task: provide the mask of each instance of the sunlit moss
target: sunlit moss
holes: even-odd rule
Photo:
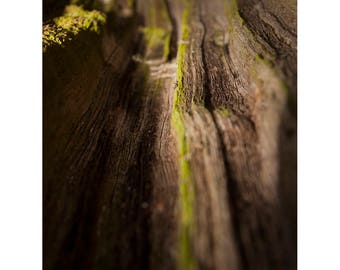
[[[91,11],[85,11],[82,7],[74,5],[70,5],[65,8],[63,16],[55,18],[52,23],[43,26],[43,49],[45,52],[47,48],[54,45],[62,45],[65,41],[72,40],[79,32],[84,31],[88,31],[98,33],[100,32],[100,28],[106,21],[105,15],[100,12],[95,10]]]

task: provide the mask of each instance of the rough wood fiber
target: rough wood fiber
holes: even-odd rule
[[[202,0],[192,1],[166,0],[124,1],[117,1],[101,36],[81,37],[69,48],[61,49],[44,56],[44,265],[47,269],[231,269],[296,269],[296,4],[292,1],[242,1]],[[86,50],[84,54],[74,55],[76,50]]]

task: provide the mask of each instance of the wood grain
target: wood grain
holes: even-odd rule
[[[68,48],[51,50],[44,58],[44,269],[51,269],[241,269],[296,269],[296,3],[292,1],[242,1],[203,0],[191,1],[150,0],[146,1],[119,1],[108,16],[108,22],[99,36],[80,36]]]

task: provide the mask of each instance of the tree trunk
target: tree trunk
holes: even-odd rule
[[[154,269],[216,269],[237,270],[246,269],[261,270],[296,269],[296,26],[296,1],[250,0],[224,0],[148,0],[124,1],[120,0],[113,3],[100,34],[81,32],[64,46],[53,46],[44,53],[44,179],[43,185],[44,225],[44,269]]]

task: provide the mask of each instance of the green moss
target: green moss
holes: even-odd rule
[[[188,146],[187,148],[185,137],[185,128],[183,122],[181,113],[177,110],[175,110],[172,115],[172,123],[176,130],[176,134],[179,139],[178,142],[178,150],[180,158],[185,158],[185,156],[187,152]],[[185,171],[185,177],[183,178],[187,178],[187,171]]]
[[[158,47],[162,46],[163,48],[163,59],[167,59],[170,52],[170,48],[171,34],[167,32],[162,28],[158,27],[150,26],[149,27],[145,27],[141,30],[143,31],[145,40],[148,48],[153,49],[156,47]]]
[[[54,45],[62,45],[65,41],[72,40],[79,32],[84,31],[99,33],[101,25],[105,24],[106,18],[101,12],[95,10],[91,11],[85,11],[81,7],[74,5],[70,5],[65,8],[64,15],[60,17],[55,18],[52,23],[44,25],[43,28],[43,49],[45,52],[47,48]]]
[[[187,44],[180,44],[178,48],[178,53],[177,57],[178,61],[177,71],[176,69],[177,77],[177,86],[175,91],[175,95],[174,106],[176,106],[175,110],[176,109],[182,104],[184,104],[185,100],[184,93],[185,93],[183,79],[184,75],[183,70],[184,72],[184,58]]]
[[[151,26],[147,27],[144,27],[142,30],[144,34],[144,36],[148,46],[152,47],[160,45],[163,45],[167,35],[166,31],[162,28]]]
[[[190,166],[187,157],[189,149],[185,135],[185,128],[181,113],[177,110],[174,110],[172,116],[172,126],[176,129],[176,134],[179,157],[179,167],[180,183],[179,192],[180,190],[179,202],[181,214],[180,217],[179,243],[179,256],[178,260],[179,268],[180,269],[190,270],[195,269],[195,260],[193,256],[190,238],[191,233],[192,229],[193,215],[194,195],[192,179],[192,174]]]
[[[187,44],[186,43],[189,36],[190,29],[188,23],[189,10],[188,7],[184,10],[183,14],[182,23],[182,37],[180,43],[178,47],[177,57],[178,61],[178,65],[176,73],[177,73],[177,87],[175,93],[175,99],[174,106],[179,107],[185,103],[185,92],[183,80],[184,76],[184,67],[185,53],[187,48]]]
[[[193,227],[194,211],[194,202],[195,198],[193,181],[191,168],[188,160],[189,146],[186,138],[184,121],[183,116],[184,116],[183,107],[185,103],[185,88],[183,80],[184,78],[185,55],[187,47],[186,40],[188,39],[190,30],[188,23],[189,11],[190,6],[186,0],[186,7],[183,13],[182,26],[182,37],[178,48],[177,57],[178,64],[177,69],[177,85],[174,96],[174,105],[172,115],[172,125],[176,133],[177,144],[179,156],[179,163],[180,191],[179,202],[181,214],[180,216],[179,235],[179,250],[178,265],[179,269],[192,270],[196,268],[196,263],[191,244],[191,240]]]
[[[151,53],[153,57],[167,59],[170,53],[171,31],[171,22],[167,12],[165,4],[161,0],[158,5],[150,4],[147,11],[146,23],[146,27],[142,28],[144,34],[144,38],[146,42],[147,52]]]
[[[164,50],[163,57],[164,59],[168,59],[170,53],[171,39],[171,34],[167,34],[167,35],[164,42]]]
[[[221,114],[222,116],[227,117],[231,116],[232,114],[233,113],[226,108],[220,108],[222,109],[218,109],[217,112]]]
[[[238,17],[240,17],[238,13],[238,7],[237,0],[230,0],[228,1],[224,1],[224,9],[227,16],[227,18],[229,22],[229,27],[232,20],[235,16]]]

